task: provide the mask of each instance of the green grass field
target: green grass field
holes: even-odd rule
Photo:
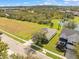
[[[24,21],[26,22],[22,21],[18,21],[13,19],[1,18],[0,16],[0,28],[6,31],[19,37],[23,39],[28,40],[32,37],[32,34],[38,31],[42,28],[46,28],[48,26],[44,25],[40,25],[35,23],[28,22]]]

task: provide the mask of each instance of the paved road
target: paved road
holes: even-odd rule
[[[71,50],[67,49],[66,51],[66,55],[64,55],[68,58],[66,59],[77,59],[75,52]]]
[[[10,49],[11,50],[17,53],[18,54],[27,56],[26,55],[27,50],[24,48],[28,48],[24,46],[20,43],[17,43],[14,39],[4,34],[2,36],[2,41],[3,41],[8,44],[8,46]],[[53,59],[49,57],[42,53],[37,51],[37,53],[36,53],[40,58],[41,59]]]
[[[2,41],[3,41],[8,44],[8,46],[10,49],[11,50],[17,53],[22,55],[26,55],[25,52],[25,51],[19,42],[19,45],[16,41],[4,34],[2,36]]]

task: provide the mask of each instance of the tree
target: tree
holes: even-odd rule
[[[1,35],[4,33],[0,32],[0,42],[1,40]]]
[[[0,41],[0,59],[7,59],[7,50],[8,48],[7,44],[3,43],[5,42]]]
[[[33,42],[38,45],[41,46],[43,44],[47,44],[48,42],[48,40],[45,34],[47,33],[43,31],[41,31],[36,33],[35,33],[32,38]]]
[[[26,57],[22,56],[17,54],[18,55],[14,54],[9,57],[12,59],[39,59],[39,57],[35,54],[26,55],[28,56]]]
[[[70,19],[74,19],[74,17],[73,13],[64,12],[66,13],[63,15],[63,18],[66,18],[66,20]]]
[[[27,51],[27,55],[26,56],[22,56],[17,54],[13,54],[9,57],[12,59],[39,59],[39,58],[36,53],[36,51],[34,51],[30,48],[26,48],[29,49]]]
[[[52,28],[54,24],[51,22],[50,23],[50,28]]]
[[[75,25],[74,21],[69,21],[66,25],[65,23],[65,27],[70,29],[74,29],[76,27],[76,23]]]
[[[18,55],[15,54],[13,54],[9,57],[12,59],[25,59],[27,58],[23,56],[16,54]]]

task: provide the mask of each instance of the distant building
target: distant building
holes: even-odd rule
[[[79,11],[75,11],[69,10],[60,10],[60,12],[66,13],[64,12],[71,13],[76,16],[79,16]]]

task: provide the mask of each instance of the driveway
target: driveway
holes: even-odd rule
[[[67,49],[66,52],[65,57],[66,55],[67,59],[77,59],[77,58],[75,54],[72,50]]]

